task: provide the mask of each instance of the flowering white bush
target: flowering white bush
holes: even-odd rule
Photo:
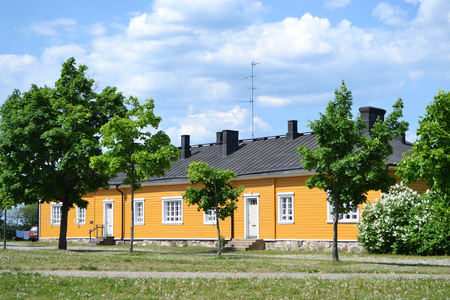
[[[447,226],[450,225],[449,210],[435,204],[432,200],[436,196],[428,192],[422,196],[408,187],[400,183],[392,187],[387,194],[383,193],[381,200],[376,199],[375,203],[366,203],[361,214],[361,219],[357,225],[359,232],[358,239],[368,251],[376,253],[433,254],[448,254],[450,247],[450,234]]]

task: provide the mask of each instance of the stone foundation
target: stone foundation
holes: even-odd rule
[[[178,247],[206,247],[217,248],[217,241],[209,240],[134,240],[134,245],[145,246],[157,246]],[[130,240],[116,240],[116,245],[130,245]]]
[[[311,241],[289,240],[287,241],[264,241],[265,246],[265,250],[292,251],[324,252],[331,252],[332,246],[332,241]],[[204,247],[217,248],[217,240],[134,240],[134,245],[145,246],[156,246],[179,247]],[[368,253],[359,242],[339,242],[338,245],[339,252],[360,253]],[[89,242],[89,239],[68,239],[68,242],[73,243],[85,244]],[[131,241],[127,240],[115,240],[115,245],[129,245]],[[58,239],[41,239],[42,242],[58,242]]]
[[[332,246],[332,241],[303,241],[293,240],[291,241],[265,241],[265,249],[268,250],[294,251],[300,251],[323,252],[331,252]],[[338,242],[338,248],[340,252],[359,253],[367,253],[363,246],[358,242]]]

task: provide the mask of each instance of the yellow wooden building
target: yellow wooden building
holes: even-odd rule
[[[305,186],[305,181],[313,174],[303,170],[296,148],[302,144],[314,149],[316,143],[314,133],[297,133],[297,121],[288,121],[288,131],[286,135],[246,140],[239,140],[237,131],[225,130],[218,133],[214,143],[190,146],[189,136],[181,136],[181,157],[162,178],[151,178],[142,184],[142,190],[135,191],[134,210],[134,240],[141,243],[166,243],[182,245],[213,244],[217,237],[214,215],[199,212],[195,206],[188,206],[181,197],[189,184],[185,171],[192,161],[203,161],[219,169],[231,169],[239,175],[233,182],[234,186],[243,185],[245,189],[243,196],[239,199],[238,208],[233,217],[220,222],[221,234],[227,239],[262,239],[267,249],[285,248],[311,250],[312,243],[326,249],[332,238],[333,207],[327,202],[326,193],[318,189],[310,189]],[[89,202],[87,209],[71,209],[69,213],[67,239],[85,240],[97,234],[111,237],[117,242],[126,243],[130,238],[131,216],[131,195],[130,187],[121,185],[123,177],[119,176],[110,182],[110,190],[102,189],[85,197]],[[40,239],[55,239],[59,238],[60,203],[44,204],[40,204]],[[359,219],[360,209],[342,216],[339,225],[339,242],[356,242],[358,233],[356,223]],[[412,148],[402,137],[391,142],[395,153],[388,160],[388,168],[394,173],[394,163],[400,162],[403,153]],[[371,107],[360,108],[370,128],[377,116],[383,117],[386,111]],[[374,191],[368,194],[369,202],[380,197],[380,192]],[[423,183],[412,186],[421,193],[426,187]],[[99,232],[92,229],[102,227],[104,231]]]

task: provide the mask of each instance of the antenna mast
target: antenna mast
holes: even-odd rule
[[[251,62],[252,70],[252,75],[250,76],[245,76],[244,79],[252,78],[251,79],[251,100],[247,101],[239,101],[242,102],[249,102],[251,103],[252,117],[252,121],[251,119],[252,125],[252,138],[254,138],[254,90],[256,89],[254,86],[254,77],[258,76],[260,75],[254,75],[254,68],[257,64],[261,64],[254,61]]]

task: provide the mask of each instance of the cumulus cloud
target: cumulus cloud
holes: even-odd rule
[[[177,118],[173,118],[175,122],[179,124],[179,126],[167,128],[166,132],[171,138],[172,141],[179,141],[181,135],[191,135],[191,139],[193,143],[199,143],[203,141],[214,141],[215,137],[215,133],[227,129],[234,130],[238,130],[246,125],[250,124],[250,113],[247,109],[236,106],[228,111],[219,111],[211,109],[194,114],[190,114],[185,117]],[[267,125],[261,120],[257,121],[263,128],[267,128]]]
[[[62,61],[73,55],[98,75],[101,86],[114,85],[126,95],[132,94],[142,99],[153,97],[174,141],[179,141],[179,134],[191,134],[196,143],[214,139],[214,132],[226,129],[235,129],[246,135],[251,132],[250,111],[236,106],[238,102],[248,98],[248,82],[244,83],[239,79],[244,75],[249,75],[251,60],[260,62],[255,72],[269,75],[255,78],[257,109],[261,109],[254,121],[261,133],[276,130],[276,125],[267,121],[269,117],[276,116],[284,125],[286,116],[303,114],[305,107],[323,107],[326,102],[334,98],[333,92],[344,78],[349,87],[358,86],[353,95],[363,95],[366,101],[372,101],[381,107],[380,99],[396,96],[406,87],[399,83],[414,81],[428,77],[450,79],[449,73],[436,74],[435,69],[450,62],[449,24],[450,0],[407,0],[409,6],[417,5],[417,15],[407,20],[406,12],[388,2],[381,2],[372,13],[380,22],[397,27],[361,28],[346,20],[334,25],[328,19],[307,13],[299,17],[291,16],[276,22],[264,22],[265,7],[257,0],[221,0],[217,1],[197,0],[155,0],[151,10],[134,15],[123,30],[115,29],[118,34],[109,35],[105,24],[98,23],[91,27],[91,42],[83,44],[63,43],[59,46],[50,46],[39,56],[0,57],[2,89],[10,91],[21,86],[17,82],[37,83],[57,80]],[[33,29],[36,34],[52,37],[71,30],[79,25],[70,18],[34,24]],[[328,1],[329,6],[340,7],[349,5],[351,1]],[[29,78],[27,74],[34,74],[34,78]]]

